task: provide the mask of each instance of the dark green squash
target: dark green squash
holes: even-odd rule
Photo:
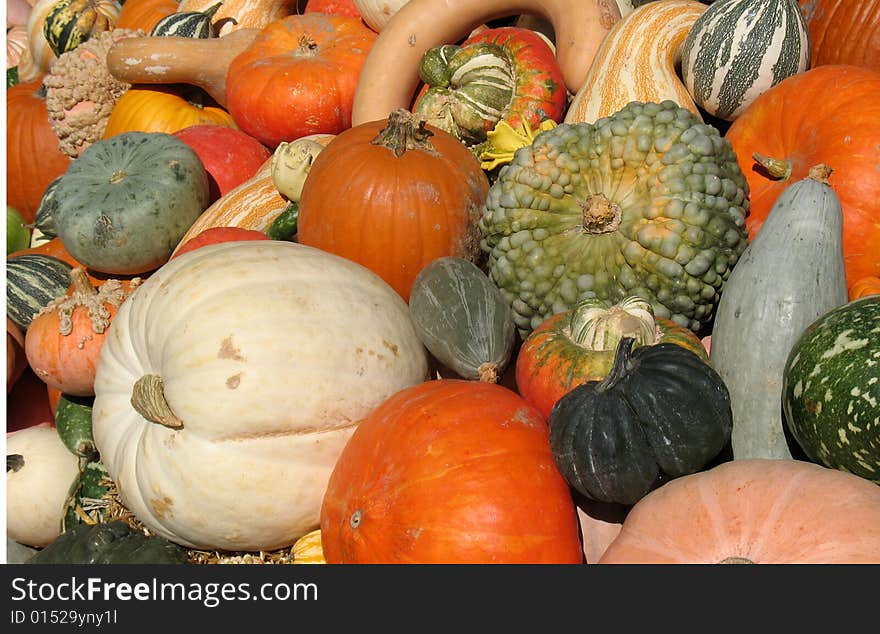
[[[689,111],[668,100],[659,104],[634,102],[594,123],[563,124],[537,135],[531,145],[519,149],[491,187],[479,225],[483,235],[482,248],[490,255],[490,276],[512,304],[517,325],[525,336],[551,315],[573,308],[579,301],[593,296],[612,304],[634,295],[651,301],[655,314],[696,330],[710,320],[723,285],[746,245],[747,183],[729,142]]]
[[[550,441],[557,467],[571,487],[591,500],[633,505],[663,481],[699,471],[721,452],[730,440],[732,417],[727,389],[718,374],[697,355],[676,344],[666,343],[632,349],[634,339],[627,337],[619,342],[612,370],[605,379],[580,385],[561,398],[549,414]]]
[[[69,167],[56,186],[55,226],[62,243],[77,261],[95,271],[117,275],[134,275],[149,272],[166,262],[185,233],[206,207],[209,199],[208,177],[200,158],[187,144],[169,133],[126,132],[91,144]]]
[[[58,433],[67,448],[75,455],[82,458],[91,459],[96,458],[97,452],[92,434],[92,408],[95,396],[77,396],[62,394],[59,399],[55,412],[55,422]]]
[[[800,446],[811,460],[827,467],[847,471],[880,484],[880,295],[873,295],[852,301],[827,312],[811,324],[793,346],[785,365],[782,392],[786,425]]]
[[[33,319],[40,310],[51,301],[66,294],[70,283],[70,272],[72,268],[69,264],[53,257],[40,254],[23,254],[7,259],[6,267],[6,284],[7,314],[23,331],[27,329]]]
[[[449,256],[436,259],[420,271],[413,283],[409,300],[409,308],[418,337],[436,359],[465,379],[495,382],[501,377],[510,360],[516,337],[516,332],[511,309],[500,291],[476,265],[466,259]]]
[[[91,525],[87,524],[78,524],[62,534],[27,562],[31,564],[181,564],[187,562],[187,554],[185,549],[163,538],[145,535],[121,521]]]

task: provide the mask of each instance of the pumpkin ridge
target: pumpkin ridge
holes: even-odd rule
[[[772,530],[791,504],[790,499],[797,497],[800,484],[806,475],[806,472],[800,472],[790,479],[782,490],[774,491],[775,499],[760,525],[755,530],[751,541],[748,558],[756,562],[767,561],[760,549],[756,552],[752,551],[754,541],[765,546],[772,544]]]

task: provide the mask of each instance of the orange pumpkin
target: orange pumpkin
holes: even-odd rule
[[[572,497],[553,460],[546,421],[516,394],[496,384],[450,379],[428,381],[396,393],[361,421],[338,458],[324,497],[320,522],[324,555],[327,563],[581,563],[583,556],[578,534],[579,525]]]
[[[158,21],[177,11],[179,6],[179,0],[126,0],[119,13],[116,24],[116,28],[133,30],[140,29],[149,34]]]
[[[811,67],[832,64],[848,64],[860,66],[880,71],[880,0],[798,0],[808,26],[811,48]]]
[[[320,133],[336,134],[350,127],[353,101],[360,70],[377,35],[358,19],[346,16],[312,13],[305,15],[294,15],[272,22],[258,34],[252,44],[232,61],[226,76],[226,105],[240,128],[273,149],[283,141],[292,141],[303,136]]]
[[[488,180],[474,155],[454,136],[428,125],[404,110],[397,110],[386,120],[365,123],[340,133],[315,159],[302,190],[298,223],[298,241],[336,254],[359,263],[374,271],[407,300],[415,277],[425,265],[440,257],[455,256],[475,261],[479,255],[480,232],[477,224],[488,193]]]
[[[7,396],[27,366],[27,362],[24,352],[24,334],[18,326],[7,316],[6,360],[7,366]]]
[[[860,279],[853,283],[849,288],[849,299],[850,301],[871,295],[880,294],[880,277],[876,276],[868,276]]]
[[[748,182],[750,194],[750,211],[746,221],[750,239],[754,238],[782,191],[791,184],[807,177],[811,168],[820,163],[831,167],[830,185],[840,199],[843,209],[843,244],[847,281],[851,284],[862,277],[880,275],[880,182],[877,172],[880,156],[880,73],[854,66],[827,65],[817,67],[786,79],[759,96],[733,123],[726,133]],[[755,153],[774,159],[780,163],[764,162],[767,166],[756,163]]]
[[[706,563],[812,563],[817,564],[880,563],[880,487],[870,481],[848,473],[797,460],[756,460],[729,461],[710,470],[672,480],[639,501],[628,513],[619,535],[607,548],[599,563],[693,564]]]
[[[6,91],[6,153],[7,157],[6,176],[7,181],[6,202],[20,212],[27,223],[33,223],[37,209],[46,187],[57,177],[64,173],[72,160],[60,150],[58,138],[51,127],[45,101],[45,90],[42,86],[42,74],[37,79],[15,85]]]
[[[28,364],[37,376],[48,385],[66,394],[77,396],[93,396],[95,375],[101,350],[108,328],[120,304],[126,299],[137,282],[123,283],[117,280],[108,280],[97,289],[91,283],[82,268],[74,268],[71,272],[72,284],[66,296],[53,300],[34,317],[25,335],[25,348]]]
[[[191,126],[209,124],[231,127],[236,127],[234,120],[228,112],[219,106],[199,88],[182,85],[137,85],[125,92],[116,103],[112,110],[103,135],[105,139],[118,134],[131,131],[173,133]]]

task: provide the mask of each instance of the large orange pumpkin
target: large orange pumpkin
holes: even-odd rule
[[[209,124],[230,127],[237,127],[232,117],[225,109],[219,106],[199,88],[182,85],[136,85],[124,93],[116,103],[112,110],[103,135],[104,139],[129,131],[174,133],[191,126]]]
[[[125,29],[140,29],[149,34],[158,21],[171,14],[177,12],[179,5],[179,0],[126,0],[119,13],[116,24],[116,28]]]
[[[338,459],[327,486],[321,513],[322,546],[327,563],[581,563],[583,556],[575,507],[568,488],[555,466],[550,448],[548,426],[538,413],[513,392],[496,384],[450,379],[428,381],[394,394],[358,425]]]
[[[226,76],[226,105],[241,129],[271,148],[307,135],[321,133],[336,134],[350,127],[354,94],[361,68],[377,35],[360,20],[352,17],[317,13],[294,15],[272,22],[257,35],[253,43],[232,61]]]
[[[798,0],[808,26],[811,46],[811,67],[830,64],[847,64],[861,66],[880,71],[880,0]]]
[[[51,181],[65,172],[72,159],[60,150],[58,138],[50,125],[41,76],[34,80],[16,85],[6,90],[6,154],[7,158],[6,173],[7,185],[6,202],[20,212],[26,222],[33,223],[38,206],[45,190]]]
[[[733,122],[726,135],[733,147],[750,188],[750,212],[746,219],[750,238],[754,238],[776,200],[786,187],[808,176],[811,167],[821,163],[833,168],[829,183],[840,199],[844,211],[843,242],[847,279],[850,284],[865,276],[880,275],[880,181],[877,174],[880,163],[880,72],[854,66],[830,65],[820,66],[788,78],[761,95]],[[780,176],[772,174],[752,157],[756,152],[781,162]]]
[[[454,136],[424,123],[404,110],[397,110],[386,120],[365,123],[340,133],[316,158],[303,187],[299,209],[298,242],[331,252],[359,263],[374,271],[407,300],[415,277],[425,265],[440,257],[453,255],[474,261],[479,255],[480,233],[477,224],[488,193],[488,181],[475,157]]]
[[[729,461],[707,471],[672,480],[642,499],[630,510],[616,539],[609,546],[598,563],[640,563],[657,564],[680,563],[880,563],[880,487],[870,481],[851,474],[796,460],[756,460]]]

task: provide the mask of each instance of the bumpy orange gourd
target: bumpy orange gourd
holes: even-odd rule
[[[848,64],[862,66],[880,71],[880,0],[798,0],[808,27],[811,46],[811,67],[830,64]]]
[[[98,289],[93,286],[82,269],[76,268],[71,271],[72,284],[66,296],[56,299],[41,310],[31,323],[25,336],[25,347],[28,363],[36,375],[48,385],[66,394],[77,396],[93,396],[95,375],[101,348],[108,328],[119,306],[139,283],[139,279],[124,283],[117,280],[107,280]]]
[[[303,136],[320,133],[336,134],[351,126],[352,107],[360,70],[377,35],[359,19],[346,16],[312,13],[304,15],[295,15],[273,22],[261,31],[250,46],[231,62],[226,77],[226,105],[240,128],[272,149],[284,141],[292,141]]]
[[[427,125],[404,110],[397,110],[386,120],[365,123],[340,133],[316,158],[302,190],[299,213],[298,241],[358,262],[377,273],[407,300],[414,280],[424,266],[439,257],[454,256],[474,261],[478,257],[480,234],[477,224],[488,192],[488,181],[475,157],[452,135]]]
[[[704,472],[678,478],[662,486],[641,500],[630,510],[616,539],[609,546],[598,563],[692,564],[737,563],[819,564],[880,563],[880,487],[870,481],[848,473],[797,460],[733,460]]]
[[[843,210],[843,246],[848,284],[866,276],[880,274],[880,179],[877,172],[880,157],[880,72],[854,66],[828,65],[816,67],[788,78],[759,96],[733,123],[726,133],[748,182],[750,195],[750,211],[746,223],[750,239],[754,238],[782,191],[791,184],[807,177],[812,166],[824,164],[834,169],[828,182],[840,199]],[[755,153],[778,160],[778,164],[770,165],[775,174],[756,162]]]
[[[553,463],[547,425],[541,416],[515,393],[497,384],[451,379],[432,380],[401,391],[384,402],[358,426],[335,464],[323,501],[321,520],[322,550],[327,563],[580,563],[583,557],[578,534],[578,520],[570,491]]]

